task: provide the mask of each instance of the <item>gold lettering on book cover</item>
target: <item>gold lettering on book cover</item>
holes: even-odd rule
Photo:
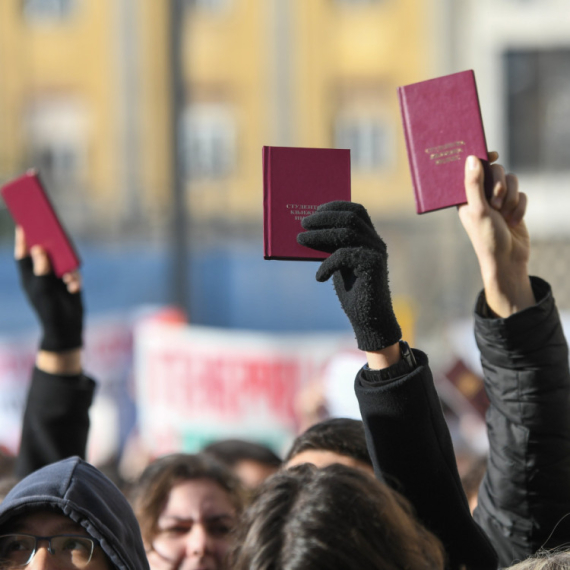
[[[462,153],[464,153],[465,141],[454,141],[446,144],[432,147],[425,149],[425,153],[429,154],[430,160],[435,162],[436,165],[439,165],[462,159]]]
[[[314,213],[317,209],[318,205],[293,204],[286,204],[286,208],[290,211],[290,215],[294,216],[294,219],[300,221],[304,218]]]

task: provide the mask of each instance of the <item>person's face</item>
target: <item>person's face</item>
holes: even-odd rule
[[[222,570],[226,568],[225,559],[230,545],[229,534],[235,522],[236,513],[228,494],[220,485],[210,479],[196,479],[182,482],[173,486],[157,522],[158,531],[152,543],[148,556],[151,570]]]
[[[235,465],[233,469],[235,473],[245,488],[250,489],[254,489],[261,485],[267,478],[275,473],[278,469],[277,467],[269,466],[253,460],[242,460]]]
[[[310,463],[314,465],[318,468],[323,468],[333,464],[339,464],[358,469],[365,472],[370,475],[374,475],[373,468],[369,465],[365,463],[348,456],[342,455],[331,451],[321,450],[306,450],[296,455],[289,460],[285,467],[287,468],[306,463]]]
[[[38,511],[17,518],[1,527],[0,535],[17,533],[28,534],[37,536],[74,535],[89,537],[85,529],[62,514],[42,511]],[[62,570],[56,557],[48,552],[48,541],[38,541],[36,552],[31,562],[25,566],[26,570]],[[109,570],[113,568],[100,547],[96,544],[91,560],[85,568],[87,570]]]

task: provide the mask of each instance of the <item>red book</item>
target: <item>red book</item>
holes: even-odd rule
[[[315,212],[319,205],[336,200],[351,201],[350,162],[350,151],[341,149],[274,147],[264,146],[263,152],[264,198],[264,259],[299,260],[322,260],[330,255],[297,244],[296,236],[303,231],[300,220]]]
[[[465,161],[468,155],[474,155],[483,160],[486,171],[486,181],[491,182],[488,173],[488,154],[473,70],[469,70],[397,88],[398,92],[410,167],[415,195],[417,214],[423,213],[465,203],[464,176]],[[489,184],[487,188],[488,196],[491,188]]]
[[[15,222],[23,228],[25,234],[27,246],[41,245],[46,251],[51,261],[54,273],[59,277],[66,273],[76,269],[80,265],[80,261],[68,236],[60,223],[45,191],[35,171],[30,171],[2,187],[1,192],[5,202]]]

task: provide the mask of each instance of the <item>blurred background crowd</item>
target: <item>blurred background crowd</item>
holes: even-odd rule
[[[262,145],[351,148],[353,200],[365,204],[388,247],[395,309],[406,339],[428,351],[459,455],[471,458],[485,452],[484,399],[470,316],[481,282],[471,248],[454,211],[416,216],[395,88],[464,69],[474,69],[489,149],[499,150],[503,164],[516,171],[532,205],[526,218],[534,245],[530,270],[551,282],[562,314],[570,308],[570,290],[565,286],[570,256],[570,196],[564,189],[570,180],[570,8],[567,0],[1,0],[0,5],[0,184],[36,166],[82,257],[87,311],[86,367],[101,383],[92,417],[90,459],[99,464],[174,451],[195,451],[218,439],[237,436],[258,441],[281,453],[297,432],[328,415],[358,416],[351,380],[365,359],[356,352],[348,320],[338,307],[332,286],[315,283],[316,264],[262,260]],[[12,259],[13,223],[0,205],[0,444],[8,454],[17,450],[21,415],[37,341],[37,324],[20,291]]]

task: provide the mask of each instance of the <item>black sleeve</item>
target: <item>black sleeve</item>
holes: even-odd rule
[[[53,375],[34,368],[23,421],[22,437],[15,470],[18,477],[23,477],[41,467],[64,458],[76,455],[85,457],[89,425],[89,417],[88,413],[93,397],[96,382],[84,375],[64,376]]]
[[[377,476],[404,495],[412,504],[421,522],[442,541],[448,556],[448,568],[491,569],[497,567],[497,558],[493,548],[484,533],[471,516],[467,500],[460,482],[450,435],[433,382],[426,355],[415,349],[414,354],[418,367],[405,376],[373,386],[362,382],[365,372],[361,371],[356,379],[355,388],[365,428],[368,447]]]
[[[475,332],[482,359],[486,390],[490,400],[487,419],[490,448],[487,473],[479,490],[479,503],[474,516],[490,537],[499,554],[501,566],[508,566],[533,554],[542,547],[551,548],[567,544],[570,534],[570,379],[567,345],[549,285],[540,279],[531,278],[537,304],[505,319],[484,317],[485,295],[480,296],[476,309]]]

